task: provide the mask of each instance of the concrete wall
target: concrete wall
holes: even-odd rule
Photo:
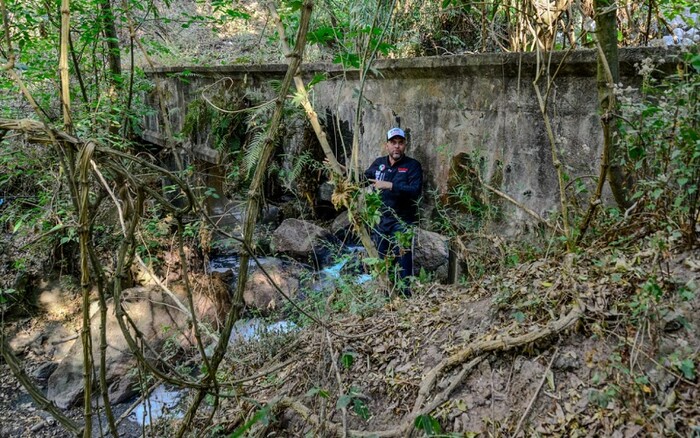
[[[318,114],[333,116],[344,128],[346,137],[356,129],[360,130],[361,164],[364,168],[383,151],[386,130],[398,124],[410,133],[408,154],[420,160],[426,173],[426,188],[446,192],[451,160],[456,154],[477,152],[482,157],[485,176],[518,201],[544,215],[558,208],[558,188],[551,150],[533,83],[538,70],[536,53],[466,55],[377,61],[373,74],[366,80],[360,127],[354,126],[359,81],[357,71],[344,72],[335,65],[308,64],[304,66],[304,75],[309,78],[317,72],[327,72],[329,79],[314,86],[313,102]],[[553,80],[549,93],[548,108],[560,158],[570,176],[597,175],[601,143],[601,130],[597,107],[595,51],[586,50],[568,53],[556,52],[540,61],[550,65],[549,76],[542,76],[538,82],[544,95],[548,80]],[[275,97],[268,81],[282,78],[286,70],[284,65],[189,67],[186,78],[180,74],[184,69],[165,69],[148,72],[151,77],[162,79],[167,90],[171,119],[177,128],[181,127],[188,102],[199,95],[201,89],[223,78],[231,78],[226,93],[241,94],[254,91],[270,98]],[[665,70],[672,70],[678,55],[675,51],[642,48],[620,50],[622,84],[637,87],[641,79],[637,76],[635,65],[644,58],[654,58]],[[201,133],[194,149],[203,159],[216,160],[218,155],[206,147],[206,133]],[[147,120],[145,138],[161,143],[160,128],[154,116]],[[528,218],[518,209],[507,207],[508,215],[516,224]],[[303,136],[298,133],[289,136],[286,148],[296,149]],[[331,139],[339,140],[340,134],[329,128]]]

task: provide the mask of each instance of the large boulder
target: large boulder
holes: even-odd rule
[[[271,279],[289,298],[295,298],[300,288],[301,277],[310,274],[308,270],[301,264],[274,258],[258,259],[267,276],[256,264],[251,264],[249,276],[244,294],[244,301],[247,306],[264,313],[285,304],[285,299],[273,285]]]
[[[416,228],[414,246],[414,270],[417,275],[422,267],[427,272],[433,274],[435,279],[440,282],[445,283],[448,278],[449,254],[448,250],[449,242],[448,238],[437,233],[418,228]]]
[[[286,255],[296,260],[319,267],[328,264],[331,259],[333,252],[333,248],[338,246],[338,239],[325,229],[308,221],[296,219],[286,219],[282,223],[274,232],[271,239],[271,248],[273,252]]]
[[[191,346],[193,341],[187,315],[179,310],[178,306],[172,298],[159,288],[137,287],[123,291],[123,306],[143,335],[143,339],[158,352],[167,340],[172,340],[181,347]],[[134,370],[135,360],[122,333],[116,318],[113,302],[109,302],[107,312],[106,329],[107,341],[105,374],[111,393],[110,399],[115,403],[125,400],[134,394],[133,390],[124,392],[123,388],[133,388],[133,386],[120,381],[124,378],[130,379],[130,372]],[[47,388],[47,397],[60,408],[65,409],[82,402],[83,386],[83,348],[80,341],[74,343],[69,352],[49,378]],[[99,332],[100,322],[99,312],[91,317],[93,358],[99,368],[100,348]],[[196,298],[198,318],[205,321],[215,318],[212,304],[205,296]],[[174,291],[181,303],[187,303],[185,293]]]

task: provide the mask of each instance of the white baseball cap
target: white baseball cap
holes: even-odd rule
[[[404,131],[400,128],[391,128],[387,133],[387,140],[389,140],[394,137],[397,136],[401,137],[405,139],[406,137]]]

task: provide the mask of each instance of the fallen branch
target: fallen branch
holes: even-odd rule
[[[506,351],[527,345],[558,333],[572,326],[583,316],[584,308],[581,303],[576,303],[567,315],[546,325],[519,336],[510,336],[506,335],[487,340],[477,340],[471,343],[467,347],[444,359],[429,372],[424,378],[412,411],[408,413],[396,428],[380,431],[363,431],[351,430],[347,431],[351,437],[373,437],[384,438],[409,436],[414,425],[415,418],[421,415],[428,414],[445,402],[451,393],[464,379],[472,369],[482,361],[484,354],[493,351]],[[288,397],[284,397],[270,402],[271,409],[278,411],[282,409],[288,408],[296,412],[306,422],[317,428],[322,427],[335,436],[341,436],[345,431],[343,426],[332,422],[322,420],[307,407],[301,403]],[[424,406],[426,400],[438,377],[446,371],[461,364],[465,364],[460,372],[452,381],[448,387],[429,404]],[[473,356],[477,356],[468,363],[464,363]]]
[[[526,409],[520,419],[512,436],[515,437],[517,436],[533,405],[539,394],[543,385],[547,378],[549,372],[558,353],[558,347],[553,354],[547,368],[543,374],[542,378]]]
[[[477,175],[478,181],[483,187],[516,206],[521,209],[526,213],[552,230],[556,231],[555,226],[550,223],[545,219],[533,210],[529,208],[503,192],[495,188],[484,182],[478,174]],[[467,167],[462,165],[464,168],[469,170]]]
[[[583,306],[577,302],[568,314],[561,318],[551,322],[544,327],[533,330],[525,334],[515,337],[506,335],[487,340],[477,340],[458,352],[444,359],[429,372],[423,380],[413,409],[405,418],[401,429],[402,435],[408,432],[413,425],[413,420],[422,411],[422,407],[437,379],[443,372],[463,363],[471,357],[493,351],[504,351],[530,344],[539,340],[560,332],[577,322],[583,314]]]

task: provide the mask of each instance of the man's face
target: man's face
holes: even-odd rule
[[[406,142],[404,138],[396,136],[388,140],[386,144],[386,148],[389,155],[393,161],[398,161],[404,156],[406,147]]]

